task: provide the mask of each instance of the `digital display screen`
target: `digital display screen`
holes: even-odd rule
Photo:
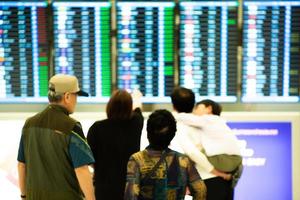
[[[219,102],[235,102],[237,98],[237,52],[238,38],[237,17],[238,5],[237,1],[179,1],[179,7],[180,11],[179,15],[180,19],[179,52],[179,84],[193,90],[197,97],[214,99]]]
[[[0,4],[0,103],[13,102],[27,102],[31,103],[38,102],[46,102],[47,100],[48,83],[49,71],[48,59],[49,49],[47,25],[47,15],[46,11],[47,5],[44,1],[33,1],[35,2],[23,1],[17,2],[1,1]]]
[[[111,93],[111,40],[110,29],[111,19],[110,15],[111,5],[107,2],[69,2],[53,1],[54,25],[54,70],[55,74],[59,73],[72,74],[78,78],[80,87],[85,91],[89,93],[90,97],[88,98],[82,98],[83,101],[94,101],[96,102],[107,101]]]
[[[0,1],[0,103],[26,103],[47,102],[48,82],[50,75],[61,73],[72,74],[78,77],[81,88],[90,94],[90,98],[79,98],[81,102],[107,102],[114,88],[126,89],[130,92],[138,88],[143,94],[143,103],[170,103],[170,94],[176,84],[194,90],[197,101],[206,98],[221,102],[267,102],[271,103],[282,102],[300,103],[300,0],[267,1],[245,0],[239,8],[239,1],[206,1],[202,0],[156,1],[116,0],[113,9],[110,1],[53,0],[49,4],[43,0],[15,0]],[[239,61],[239,45],[243,51]]]
[[[243,28],[243,52],[242,75],[242,102],[299,102],[300,72],[300,1],[249,1],[245,0],[243,6],[244,11],[243,16],[244,21]]]
[[[174,9],[175,3],[162,1],[160,2],[147,1],[143,2],[139,1],[118,1],[117,4],[117,87],[131,91],[138,88],[143,94],[144,97],[143,102],[171,102],[169,97],[174,86]]]
[[[231,122],[227,124],[231,127],[236,134],[241,143],[244,169],[241,177],[235,189],[235,199],[238,200],[270,199],[275,200],[292,200],[292,130],[292,126],[291,122]]]

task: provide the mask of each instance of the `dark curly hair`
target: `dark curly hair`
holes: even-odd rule
[[[160,109],[153,112],[149,117],[147,123],[147,135],[150,145],[153,149],[160,150],[167,149],[171,141],[174,137],[177,129],[176,128],[176,121],[172,114],[168,111],[164,109]]]

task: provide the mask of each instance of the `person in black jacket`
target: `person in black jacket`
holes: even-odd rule
[[[140,142],[144,119],[142,115],[140,103],[137,107],[133,105],[133,100],[140,102],[140,99],[142,93],[134,93],[133,98],[126,90],[116,90],[111,97],[106,108],[107,119],[95,122],[90,128],[88,132],[87,139],[93,153],[95,159],[94,170],[94,182],[96,199],[104,199],[119,200],[123,199],[126,180],[127,163],[131,155],[140,150]]]

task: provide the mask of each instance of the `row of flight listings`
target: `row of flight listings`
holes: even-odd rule
[[[79,102],[106,102],[114,87],[130,90],[139,89],[144,94],[143,102],[170,102],[169,96],[175,85],[191,88],[198,98],[210,98],[220,102],[235,102],[240,100],[244,102],[299,102],[300,70],[300,1],[243,1],[243,10],[242,37],[238,29],[238,1],[180,1],[176,4],[172,1],[117,1],[114,15],[116,31],[112,31],[112,2],[96,1],[53,1],[49,4],[37,0],[35,1],[0,1],[0,102],[45,102],[47,98],[48,82],[50,74],[64,73],[77,75],[82,88],[90,94],[89,98],[80,99]],[[242,38],[242,60],[238,61],[239,38]],[[116,38],[116,49],[112,49],[112,38]],[[175,16],[179,17],[179,25],[175,27]],[[179,12],[174,11],[178,8]]]

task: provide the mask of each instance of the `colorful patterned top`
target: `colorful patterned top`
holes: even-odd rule
[[[152,199],[159,200],[183,200],[188,187],[194,200],[204,200],[206,197],[206,187],[194,166],[194,163],[185,155],[167,148],[167,154],[165,158],[161,163],[153,175],[153,176],[146,180],[142,180],[152,169],[159,160],[163,152],[153,150],[148,147],[144,150],[134,154],[130,157],[127,168],[127,180],[124,198],[126,200],[134,200],[141,199],[148,200]]]

